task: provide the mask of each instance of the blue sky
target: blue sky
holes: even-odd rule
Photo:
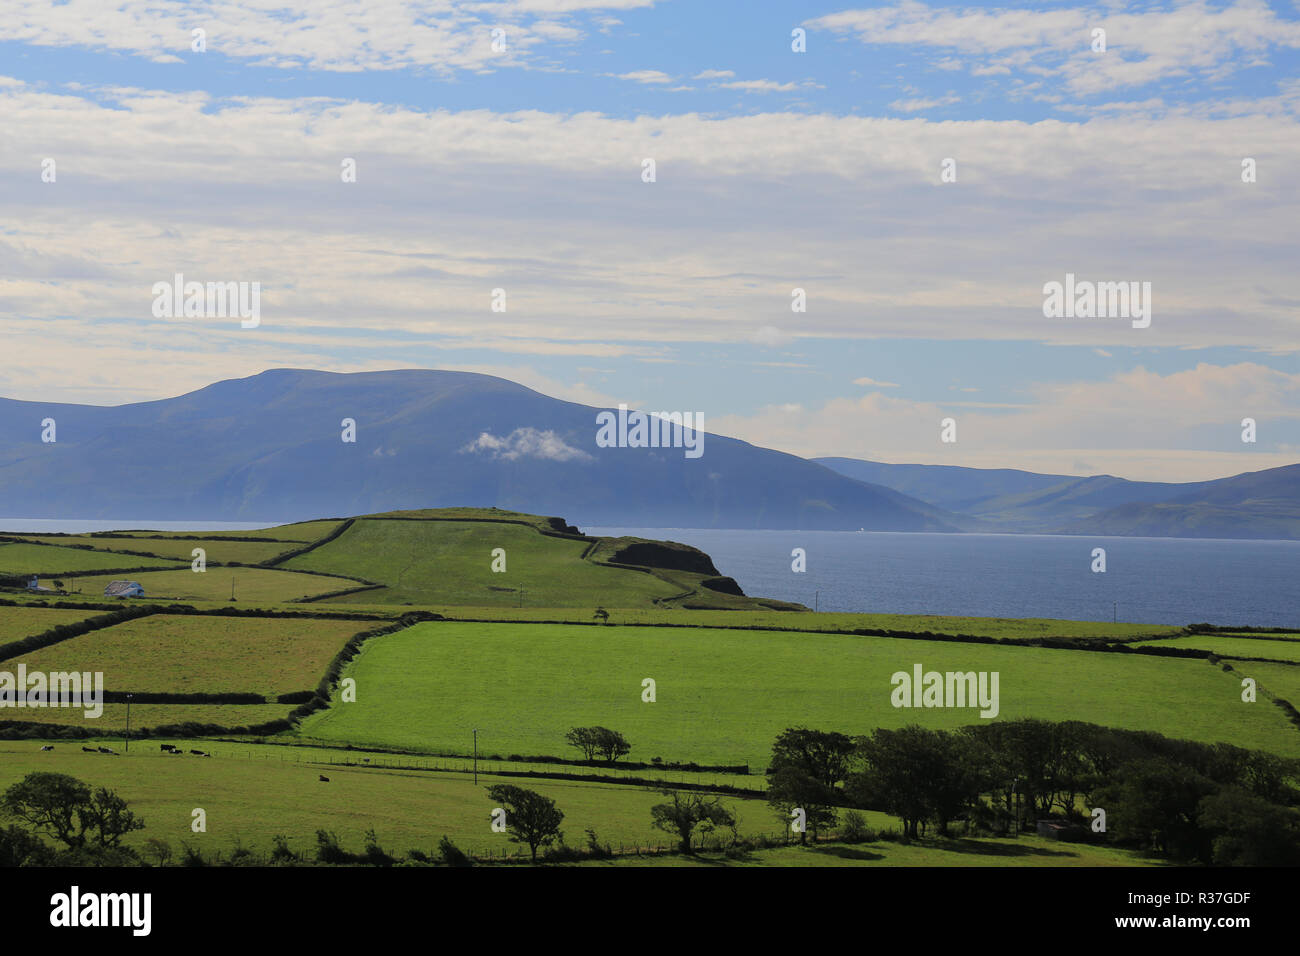
[[[112,404],[156,398],[285,364],[348,371],[414,366],[483,370],[577,402],[702,411],[710,429],[792,452],[1188,481],[1300,461],[1296,251],[1300,12],[1293,2],[987,5],[524,0],[503,2],[314,0],[290,16],[274,3],[8,2],[0,36],[0,334],[10,360],[0,374],[5,396]],[[148,289],[179,271],[196,280],[261,282],[264,323],[251,331],[222,320],[155,319]],[[1153,322],[1139,330],[1122,318],[1046,319],[1041,287],[1069,273],[1100,282],[1152,282]],[[938,420],[953,415],[961,426],[956,446],[938,443]],[[1260,422],[1258,443],[1240,442],[1242,418]],[[507,289],[507,312],[489,310],[491,289]],[[342,159],[358,161],[357,183],[340,182]],[[790,311],[792,289],[805,289],[807,312]],[[193,28],[206,29],[206,51],[191,50]],[[1243,158],[1257,163],[1257,181],[1242,182]],[[793,29],[806,31],[806,52],[791,51]],[[643,159],[656,160],[656,181],[641,180]],[[940,178],[946,158],[956,161],[956,182]],[[58,164],[55,182],[41,181],[45,160]],[[492,29],[505,30],[505,51],[492,49]]]

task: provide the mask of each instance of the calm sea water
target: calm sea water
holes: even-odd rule
[[[1178,625],[1206,621],[1217,624],[1300,627],[1300,541],[1251,541],[1118,537],[668,529],[584,528],[597,535],[633,535],[679,541],[706,550],[722,573],[734,577],[748,594],[797,602],[826,611],[879,612],[1106,620]],[[798,546],[807,552],[807,572],[793,573],[791,551]],[[1106,549],[1106,573],[1091,572],[1093,548]]]

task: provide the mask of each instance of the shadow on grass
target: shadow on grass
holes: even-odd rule
[[[912,841],[910,845],[931,849],[943,850],[948,852],[987,856],[1018,857],[1075,857],[1079,855],[1076,851],[1068,849],[1053,849],[1010,841],[999,841],[994,839],[942,838],[932,838]]]
[[[814,852],[848,860],[862,861],[881,860],[885,858],[883,854],[870,852],[854,847],[833,845],[831,846],[818,846],[812,848]]]

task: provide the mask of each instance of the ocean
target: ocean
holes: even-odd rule
[[[1086,536],[619,528],[591,527],[583,530],[597,535],[630,535],[679,541],[706,551],[722,574],[735,578],[747,594],[796,602],[825,611],[914,613],[1004,617],[1030,617],[1182,625],[1203,621],[1221,625],[1300,627],[1300,541],[1192,539]],[[792,572],[792,549],[806,551],[806,572]],[[1105,549],[1106,571],[1093,573],[1093,549]]]

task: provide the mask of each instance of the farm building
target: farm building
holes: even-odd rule
[[[46,592],[53,593],[53,589],[40,585],[38,576],[33,575],[27,586],[27,590],[37,592]]]
[[[144,596],[144,590],[142,586],[136,582],[130,581],[113,581],[105,588],[104,592],[105,596],[112,597],[140,597]]]

